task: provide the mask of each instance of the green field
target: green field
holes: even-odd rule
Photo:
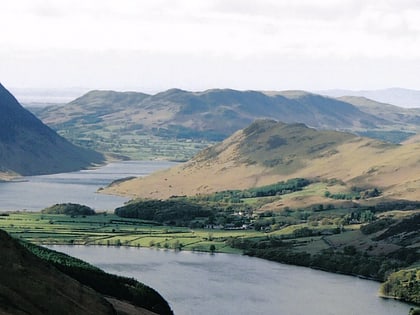
[[[89,216],[72,217],[67,215],[34,213],[35,212],[21,212],[0,216],[0,228],[5,230],[15,237],[27,240],[36,244],[70,244],[93,245],[122,246],[149,247],[204,251],[210,251],[210,246],[214,245],[217,252],[234,253],[240,253],[241,251],[226,245],[225,240],[230,237],[238,238],[245,237],[262,237],[264,233],[251,230],[227,230],[193,229],[181,227],[158,226],[153,222],[134,219],[121,218],[113,214],[106,213]]]
[[[154,136],[147,134],[139,134],[133,131],[125,132],[109,130],[105,129],[91,130],[81,127],[80,129],[74,130],[58,130],[59,134],[68,139],[73,143],[84,147],[88,147],[107,154],[114,154],[118,156],[124,156],[134,160],[143,160],[164,159],[176,161],[185,161],[191,158],[199,152],[210,145],[214,144],[213,141],[184,139],[167,139]]]
[[[240,249],[229,246],[227,240],[236,239],[263,239],[271,237],[284,237],[286,241],[294,244],[297,251],[301,249],[308,250],[308,243],[305,237],[294,237],[294,230],[310,227],[314,230],[337,228],[329,224],[328,226],[321,225],[314,227],[307,223],[295,224],[271,231],[262,231],[235,229],[230,230],[216,229],[193,229],[186,227],[179,227],[159,225],[151,221],[118,217],[114,214],[104,213],[88,216],[72,216],[61,214],[47,214],[36,212],[15,212],[0,215],[0,227],[15,237],[26,240],[36,244],[67,244],[90,245],[150,247],[168,249],[199,251],[210,251],[210,246],[214,245],[216,252],[231,253],[243,253]],[[311,242],[309,251],[314,252],[329,247],[318,237],[314,237]]]

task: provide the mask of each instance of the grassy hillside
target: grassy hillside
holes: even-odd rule
[[[285,124],[267,120],[261,120],[236,133],[221,143],[204,150],[188,162],[165,171],[159,172],[145,178],[140,178],[120,183],[106,189],[105,192],[147,198],[168,198],[174,195],[194,195],[232,189],[242,189],[270,184],[292,178],[312,178],[325,183],[333,183],[331,190],[342,191],[349,191],[351,187],[371,188],[376,187],[383,192],[381,198],[417,200],[419,195],[419,182],[420,164],[418,157],[420,148],[420,144],[398,145],[356,136],[351,134],[332,131],[319,131],[309,128],[302,124]],[[282,200],[283,206],[304,204],[312,198],[315,204],[325,199],[324,195],[326,187],[310,195]]]
[[[299,122],[315,128],[337,130],[361,130],[384,127],[390,123],[386,120],[360,110],[355,106],[344,101],[300,91],[294,91],[279,93],[264,93],[256,91],[239,91],[227,89],[219,90],[215,89],[201,92],[192,92],[174,89],[153,95],[131,92],[93,91],[63,106],[54,106],[42,108],[33,108],[34,113],[48,125],[73,142],[85,146],[91,147],[103,152],[113,153],[138,159],[160,157],[181,160],[186,160],[208,145],[226,138],[236,131],[245,127],[258,118],[269,118],[289,123]]]
[[[104,161],[103,155],[94,151],[88,149],[75,146],[65,139],[59,136],[51,129],[45,125],[32,114],[21,106],[13,96],[0,84],[0,173],[28,175],[43,174],[63,172],[78,170]]]

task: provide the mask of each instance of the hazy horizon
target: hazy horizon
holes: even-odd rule
[[[41,107],[58,104],[66,104],[94,89],[78,87],[66,88],[22,88],[6,87],[17,99],[23,106]],[[367,90],[352,90],[334,89],[314,91],[305,91],[307,92],[319,94],[332,97],[349,96],[362,96],[379,102],[391,104],[407,108],[420,108],[420,91],[402,88],[387,88],[389,89]],[[167,91],[163,90],[149,91],[132,89],[126,90],[110,89],[117,92],[139,92],[153,95]],[[186,90],[189,92],[203,92],[203,90]],[[266,91],[260,90],[260,92],[274,92],[274,90],[270,91]]]

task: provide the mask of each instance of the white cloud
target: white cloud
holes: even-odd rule
[[[51,63],[55,68],[50,72],[59,77],[56,68],[68,68],[60,62],[73,64],[72,70],[87,67],[106,75],[100,71],[101,67],[112,67],[121,77],[115,75],[101,81],[112,82],[112,78],[131,78],[133,83],[137,77],[121,70],[128,68],[128,61],[132,63],[131,68],[140,72],[146,68],[150,76],[156,77],[154,73],[166,74],[164,66],[191,74],[181,79],[185,82],[199,75],[200,63],[212,64],[206,74],[208,83],[224,82],[222,72],[236,70],[243,73],[240,66],[262,77],[261,68],[270,74],[270,68],[291,70],[287,63],[313,71],[321,64],[337,74],[336,82],[340,82],[337,69],[341,63],[364,64],[368,61],[372,63],[371,69],[388,64],[382,61],[388,58],[395,64],[420,63],[420,3],[415,0],[295,0],[118,0],[62,0],[58,1],[38,0],[4,0],[0,13],[0,29],[5,30],[0,38],[0,71],[14,78],[13,63],[27,69],[38,69],[37,62],[48,68]],[[238,77],[239,82],[267,82],[276,80],[274,71],[266,80]],[[394,80],[406,83],[400,70],[400,79],[394,76]],[[173,82],[166,77],[161,77],[161,81]],[[88,82],[94,82],[94,72]],[[310,80],[301,85],[310,85]],[[343,77],[342,82],[350,82]],[[230,79],[235,74],[229,73]]]

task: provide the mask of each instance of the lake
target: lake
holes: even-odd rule
[[[114,180],[131,176],[144,176],[158,170],[168,168],[176,164],[176,163],[164,161],[128,161],[124,162],[112,163],[102,167],[74,172],[48,175],[34,176],[23,177],[23,181],[15,182],[0,182],[0,210],[6,211],[17,210],[39,211],[54,204],[70,202],[83,204],[91,207],[96,210],[112,210],[122,205],[128,198],[95,193],[98,189],[109,184]]]
[[[108,272],[129,277],[133,277],[155,289],[167,299],[176,315],[241,315],[270,314],[301,315],[305,314],[320,315],[408,315],[410,305],[398,301],[382,299],[377,296],[379,283],[354,277],[329,273],[302,267],[291,266],[240,255],[198,253],[194,252],[175,252],[171,250],[162,250],[143,248],[88,246],[68,246],[57,245],[48,247],[86,261]]]
[[[212,255],[204,253],[180,252],[140,248],[80,246],[52,246],[52,248],[85,260],[109,272],[135,278],[154,288],[168,300],[176,315],[224,314],[222,315],[271,314],[298,315],[306,314],[317,315],[407,315],[411,306],[397,301],[380,299],[377,295],[379,283],[310,269],[286,265],[245,256],[221,254]],[[115,163],[94,169],[61,174],[25,177],[24,182],[0,183],[0,210],[20,210],[37,211],[56,203],[69,202],[84,204],[98,210],[111,210],[123,204],[128,199],[96,193],[97,189],[107,185],[116,179],[132,176],[144,176],[154,171],[170,167],[175,163],[159,161],[132,161]]]

